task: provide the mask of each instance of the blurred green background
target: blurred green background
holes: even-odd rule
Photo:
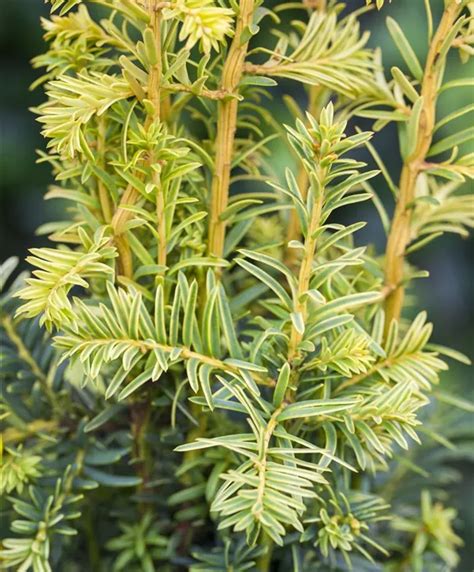
[[[44,50],[40,17],[48,15],[48,7],[38,0],[3,0],[0,22],[1,66],[2,88],[0,92],[1,143],[0,158],[0,260],[14,254],[23,260],[29,247],[45,244],[44,237],[35,236],[35,230],[40,224],[59,218],[61,206],[43,200],[43,196],[51,179],[48,166],[36,163],[36,149],[44,146],[35,117],[28,109],[43,100],[41,89],[31,93],[28,88],[39,73],[30,68],[30,59]],[[435,327],[434,341],[459,349],[473,358],[474,306],[472,302],[473,287],[471,269],[473,241],[452,237],[444,237],[423,250],[411,260],[430,271],[431,278],[418,281],[416,292],[421,306],[427,309]],[[372,11],[362,18],[363,27],[372,31],[370,45],[382,47],[385,68],[403,64],[386,30],[384,20],[387,14],[397,19],[422,60],[426,52],[426,27],[423,0],[395,0],[379,13]],[[473,499],[474,467],[467,463],[461,467],[464,477],[462,482],[456,485],[456,498],[460,519],[460,533],[465,541],[461,571],[471,571],[474,567],[474,504]],[[389,127],[375,137],[375,145],[386,161],[394,179],[398,179],[400,163],[396,130]],[[465,397],[473,397],[470,368],[453,366],[443,379],[443,384]],[[361,239],[375,241],[379,251],[384,247],[381,228],[373,209],[366,206],[360,208],[363,212],[351,213],[351,219],[366,217],[370,224]],[[445,113],[473,101],[473,90],[449,90],[440,102],[440,113]],[[447,69],[447,78],[473,76],[473,65],[462,65],[454,52]],[[275,117],[284,113],[276,91],[274,105]],[[436,16],[442,8],[442,0],[430,0]],[[349,9],[363,6],[364,0],[354,0],[347,3]],[[304,90],[291,92],[298,101],[304,102]],[[379,188],[384,202],[390,198],[386,189]],[[361,127],[370,127],[360,121]]]

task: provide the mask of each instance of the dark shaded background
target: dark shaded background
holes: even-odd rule
[[[39,18],[48,15],[48,7],[39,0],[4,0],[0,12],[1,75],[0,106],[1,138],[0,163],[0,261],[13,254],[24,259],[29,247],[45,244],[44,237],[35,236],[35,229],[41,224],[60,217],[61,205],[42,200],[51,179],[48,166],[36,163],[35,149],[44,147],[37,123],[28,108],[37,105],[44,97],[40,89],[32,93],[27,89],[39,73],[31,69],[29,59],[44,50]],[[456,348],[473,357],[473,340],[474,321],[472,297],[473,292],[471,268],[473,240],[463,240],[457,237],[446,236],[424,249],[411,260],[431,272],[430,279],[417,282],[416,291],[421,306],[427,309],[435,327],[434,341]],[[371,44],[382,46],[386,70],[393,65],[403,65],[384,25],[384,16],[391,15],[397,19],[412,42],[418,54],[423,58],[426,51],[426,30],[423,0],[394,0],[393,4],[385,7],[382,13],[373,12],[363,17],[363,26],[372,31]],[[462,523],[461,535],[465,538],[464,558],[460,570],[472,570],[474,565],[474,505],[472,495],[474,480],[472,464],[462,467],[465,478],[457,488],[456,497]],[[387,128],[375,137],[375,144],[397,181],[400,163],[397,138],[395,129]],[[443,378],[444,388],[453,387],[465,397],[473,396],[470,367],[454,366]],[[358,207],[363,212],[351,213],[351,219],[356,220],[366,217],[369,222],[368,229],[360,239],[375,241],[380,252],[383,247],[381,228],[373,210],[367,207]],[[440,103],[441,112],[445,113],[473,101],[473,90],[450,90]],[[448,77],[473,76],[473,65],[462,67],[454,53],[447,70]],[[442,0],[432,0],[435,16],[442,8]],[[285,112],[275,96],[275,113],[279,116]],[[363,6],[363,0],[348,2],[349,7]],[[303,90],[292,93],[295,98],[303,100]],[[381,193],[384,199],[390,198],[388,192],[382,188]]]

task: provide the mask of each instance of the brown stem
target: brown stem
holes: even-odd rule
[[[220,218],[227,206],[230,180],[230,174],[237,121],[238,101],[234,96],[218,101],[217,134],[215,148],[215,169],[211,189],[211,208],[209,230],[209,240],[208,249],[210,254],[219,257],[223,255],[225,232],[225,221]],[[254,0],[240,0],[240,11],[237,21],[235,34],[224,65],[220,89],[230,94],[235,94],[243,72],[243,68],[248,46],[248,41],[242,41],[243,32],[251,22],[255,4]]]
[[[133,261],[130,246],[127,239],[124,235],[126,224],[134,214],[125,208],[128,205],[133,205],[138,199],[140,194],[138,190],[129,185],[122,196],[118,207],[112,219],[111,224],[113,230],[114,242],[118,252],[118,273],[131,279],[133,275]]]
[[[133,263],[131,250],[127,238],[122,234],[116,234],[114,239],[118,254],[118,273],[123,276],[130,279],[133,277]]]
[[[454,24],[462,9],[462,5],[453,0],[446,7],[428,53],[421,88],[421,97],[423,97],[423,106],[420,117],[417,143],[415,149],[405,161],[402,170],[399,185],[399,194],[390,232],[388,237],[385,261],[385,282],[390,291],[385,304],[386,317],[385,326],[385,336],[393,319],[398,320],[403,306],[404,294],[404,266],[406,249],[410,241],[411,213],[410,204],[414,200],[418,176],[422,170],[425,159],[431,145],[436,117],[436,106],[439,83],[443,67],[439,62],[443,41]]]
[[[115,236],[122,234],[124,231],[124,227],[133,214],[125,208],[128,205],[133,205],[138,199],[139,195],[139,191],[130,185],[128,185],[122,196],[118,207],[111,221]]]

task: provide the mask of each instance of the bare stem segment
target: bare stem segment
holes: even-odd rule
[[[215,151],[215,169],[211,189],[211,207],[208,248],[209,254],[222,257],[224,247],[225,229],[225,222],[220,218],[227,206],[229,190],[232,158],[237,121],[238,100],[234,97],[243,72],[243,68],[248,46],[248,40],[243,42],[243,34],[246,28],[250,25],[255,6],[254,0],[241,0],[234,38],[232,42],[224,65],[221,84],[221,90],[230,96],[218,102],[217,133]]]
[[[385,305],[386,315],[386,334],[392,320],[400,318],[404,297],[404,270],[405,252],[410,240],[411,212],[410,204],[414,200],[417,181],[424,162],[431,145],[436,117],[436,106],[439,83],[444,66],[440,60],[443,41],[455,22],[463,7],[456,0],[452,0],[446,6],[436,33],[431,43],[426,62],[421,88],[421,95],[423,101],[419,124],[418,137],[415,149],[405,161],[402,170],[399,185],[399,194],[392,224],[387,243],[385,263],[385,283],[390,293],[387,297]]]

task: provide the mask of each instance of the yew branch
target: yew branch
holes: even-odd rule
[[[411,215],[410,203],[414,200],[418,177],[423,168],[424,163],[432,141],[436,117],[436,106],[439,83],[443,68],[439,61],[444,39],[460,14],[462,7],[456,0],[452,0],[446,6],[436,33],[431,43],[426,62],[421,88],[421,96],[423,100],[423,107],[421,111],[418,138],[415,149],[405,161],[402,170],[399,185],[399,194],[386,248],[385,267],[385,282],[390,291],[385,303],[386,317],[386,335],[392,319],[399,320],[403,305],[404,295],[404,267],[406,250],[410,241]]]

